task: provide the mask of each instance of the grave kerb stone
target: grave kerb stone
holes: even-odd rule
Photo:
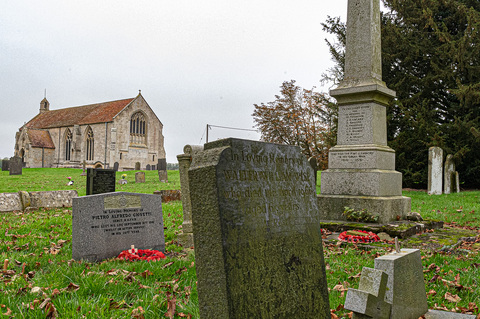
[[[298,147],[234,139],[227,139],[205,144],[205,149],[193,158],[188,177],[191,197],[200,316],[204,318],[330,318],[330,313],[321,235],[315,194],[313,170]]]
[[[161,200],[161,196],[146,194],[119,192],[73,198],[72,227],[72,249],[73,259],[77,260],[84,259],[90,261],[97,261],[118,256],[121,251],[129,249],[133,245],[141,249],[153,249],[165,252],[165,244]]]

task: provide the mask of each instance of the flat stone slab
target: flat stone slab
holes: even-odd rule
[[[435,310],[430,310],[424,315],[426,319],[476,319],[477,317],[476,315],[472,315],[456,313],[443,311]]]
[[[444,222],[438,221],[424,221],[420,222],[404,221],[393,222],[384,224],[379,224],[354,222],[353,222],[322,220],[320,223],[320,228],[327,229],[333,232],[341,232],[351,230],[362,230],[371,231],[377,233],[382,232],[386,233],[392,237],[397,237],[404,239],[423,232],[428,229],[436,229],[443,228]]]

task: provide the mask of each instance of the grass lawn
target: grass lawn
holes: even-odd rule
[[[91,263],[71,260],[71,209],[41,210],[26,213],[18,212],[0,214],[0,267],[5,259],[9,260],[7,270],[2,272],[0,287],[0,311],[9,318],[198,318],[198,303],[194,255],[192,250],[181,247],[176,241],[182,220],[182,209],[180,201],[163,204],[167,258],[157,262],[130,262],[112,259],[97,263]],[[433,235],[427,240],[420,236],[402,242],[403,247],[421,247],[429,307],[459,311],[470,310],[477,314],[480,303],[480,243],[465,243],[455,246],[458,237],[431,239],[446,232],[471,236],[480,236],[478,192],[466,192],[458,194],[430,196],[423,192],[410,191],[403,194],[412,198],[412,210],[419,212],[425,217],[448,222],[446,229],[423,235]],[[357,288],[362,267],[373,267],[374,259],[392,250],[392,245],[386,242],[374,249],[365,249],[352,245],[338,245],[334,243],[325,243],[324,250],[331,307],[338,318],[348,318],[348,312],[342,309],[348,287]],[[0,192],[69,189],[67,177],[71,176],[75,183],[73,187],[81,195],[85,195],[85,177],[80,176],[81,170],[71,169],[24,169],[23,176],[9,176],[7,172],[0,172]],[[169,183],[159,183],[156,171],[146,171],[146,184],[135,184],[133,171],[118,173],[117,179],[126,172],[129,185],[117,185],[117,191],[124,191],[147,193],[162,189],[179,189],[178,171],[169,171]],[[445,250],[429,244],[436,240]]]

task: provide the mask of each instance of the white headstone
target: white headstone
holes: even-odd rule
[[[439,147],[429,147],[428,170],[428,195],[441,195],[443,191],[443,150]]]
[[[449,154],[446,158],[444,168],[444,194],[449,194],[454,191],[455,185],[455,164],[453,159],[453,155]]]

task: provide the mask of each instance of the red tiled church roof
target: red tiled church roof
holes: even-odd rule
[[[116,115],[131,102],[135,99],[131,98],[129,99],[120,100],[83,106],[73,107],[55,110],[47,111],[39,114],[26,124],[26,128],[42,128],[44,129],[49,128],[98,123],[109,122],[113,121],[113,117]]]
[[[27,133],[32,147],[55,149],[55,146],[51,138],[49,131],[45,130],[32,129],[28,129]]]

